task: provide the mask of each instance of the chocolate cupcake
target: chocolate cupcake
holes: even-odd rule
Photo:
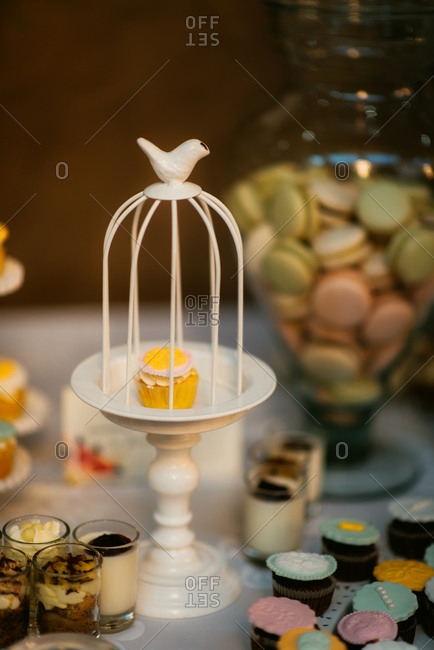
[[[251,605],[248,611],[248,619],[252,626],[251,633],[251,646],[252,650],[275,650],[278,639],[286,632],[293,629],[301,627],[308,629],[314,629],[317,622],[315,612],[309,607],[296,600],[290,599],[283,597],[279,598],[275,597],[266,597],[260,599]]]
[[[414,640],[416,628],[416,613],[418,609],[418,601],[416,596],[409,588],[397,583],[376,581],[370,584],[364,585],[356,594],[353,600],[353,607],[354,611],[382,611],[388,613],[394,618],[398,625],[398,636],[404,641],[410,643]]]
[[[391,549],[396,555],[407,558],[414,559],[423,559],[425,550],[428,546],[434,542],[434,500],[427,498],[404,498],[399,502],[393,502],[388,509],[392,519],[388,525],[387,532],[388,542]]]
[[[432,578],[426,583],[420,609],[420,621],[425,632],[429,637],[434,638],[434,578]]]
[[[376,543],[380,537],[380,531],[374,526],[364,521],[342,518],[326,519],[320,527],[324,552],[333,556],[337,562],[336,579],[349,582],[367,580],[371,578],[373,569],[378,560],[378,549]]]
[[[397,623],[390,614],[380,611],[360,611],[348,614],[339,621],[337,629],[338,635],[347,643],[349,650],[359,650],[367,644],[385,640],[395,640],[398,630]]]
[[[283,596],[296,599],[310,606],[318,616],[323,614],[329,606],[331,601],[336,584],[336,580],[333,575],[337,567],[336,559],[329,555],[293,551],[285,553],[276,553],[267,558],[266,565],[273,573],[273,592],[275,596]]]

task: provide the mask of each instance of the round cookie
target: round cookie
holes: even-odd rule
[[[392,269],[405,284],[411,286],[416,285],[425,281],[434,273],[434,231],[417,225],[409,227],[407,230],[397,232],[392,238],[387,249],[387,258]]]
[[[397,283],[390,269],[387,259],[385,249],[381,248],[372,251],[363,264],[361,270],[367,281],[371,289],[377,291],[383,291],[391,288]]]
[[[311,286],[315,278],[317,267],[317,261],[313,252],[305,245],[293,238],[286,238],[279,241],[274,241],[272,246],[268,248],[262,260],[262,270],[265,277],[276,291],[285,292],[289,294],[301,294],[306,292]]]
[[[236,219],[241,230],[248,231],[262,221],[262,208],[260,198],[253,184],[248,181],[242,180],[231,186],[226,193],[225,201]]]
[[[297,180],[299,175],[294,164],[286,163],[278,163],[276,164],[260,168],[250,175],[249,179],[254,185],[261,199],[265,201],[277,191],[282,186],[286,184],[294,184]]]
[[[362,275],[355,271],[347,269],[327,273],[319,279],[312,293],[312,307],[313,313],[330,325],[340,328],[351,328],[360,325],[366,318],[370,309],[372,301],[369,289]]]
[[[375,402],[382,396],[382,387],[380,382],[374,378],[368,377],[357,377],[349,381],[337,382],[328,384],[327,388],[331,403],[342,405],[367,405]]]
[[[319,179],[313,181],[310,186],[313,192],[317,194],[318,202],[328,210],[344,215],[350,215],[353,210],[361,189],[349,180],[325,179]]]
[[[361,263],[369,255],[371,248],[366,239],[366,231],[358,225],[353,224],[338,228],[334,228],[321,231],[312,241],[312,247],[319,259],[322,266],[328,269],[332,269]]]
[[[272,293],[270,299],[273,310],[278,316],[284,319],[292,321],[297,320],[306,317],[310,310],[309,294],[292,295],[281,293]]]
[[[316,343],[312,342],[306,344],[300,351],[299,360],[305,372],[314,379],[318,381],[327,383],[335,381],[344,381],[352,379],[359,374],[361,362],[360,355],[354,347],[349,345],[341,345],[329,343]]]
[[[368,343],[376,345],[384,345],[405,334],[411,329],[415,319],[415,312],[411,303],[403,298],[398,293],[391,293],[377,298],[370,314],[363,328],[363,335]]]
[[[361,223],[370,231],[378,235],[388,236],[400,228],[400,225],[408,223],[413,213],[412,206],[407,192],[401,189],[399,185],[391,181],[379,181],[371,184],[362,191],[356,203],[356,212]]]
[[[266,203],[265,217],[270,221],[274,227],[276,232],[284,236],[289,236],[302,239],[309,239],[316,233],[320,226],[321,220],[315,204],[315,197],[308,197],[303,189],[294,185],[285,184],[278,188]]]
[[[251,230],[245,235],[244,244],[244,261],[246,272],[256,277],[261,274],[261,266],[262,260],[268,249],[272,244],[274,237],[274,232],[272,226],[266,223],[262,223]]]

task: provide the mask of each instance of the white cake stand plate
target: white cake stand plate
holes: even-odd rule
[[[113,348],[110,365],[112,397],[105,395],[101,389],[102,356],[98,354],[82,362],[73,373],[71,381],[72,388],[79,398],[99,410],[109,419],[125,427],[146,432],[149,443],[156,448],[157,454],[148,471],[148,481],[158,497],[154,518],[158,527],[151,533],[152,541],[144,545],[139,574],[139,586],[137,610],[142,615],[163,618],[188,618],[206,615],[221,610],[237,598],[241,589],[240,579],[234,569],[215,548],[197,541],[189,525],[191,521],[190,499],[199,482],[199,468],[189,452],[200,440],[200,434],[223,427],[239,419],[249,410],[269,397],[275,388],[276,380],[271,368],[255,357],[248,354],[243,354],[243,389],[241,395],[236,395],[236,378],[237,356],[235,350],[220,346],[216,400],[213,406],[209,405],[210,383],[206,378],[211,376],[211,352],[208,344],[189,343],[200,379],[194,408],[181,410],[152,409],[143,407],[135,393],[130,405],[124,402],[126,347]],[[144,342],[142,349],[148,349],[163,345],[161,341]]]

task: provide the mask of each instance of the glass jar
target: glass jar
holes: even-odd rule
[[[269,0],[268,5],[273,31],[283,52],[288,68],[288,89],[271,107],[239,130],[234,154],[236,182],[229,188],[226,199],[244,234],[246,270],[253,291],[267,308],[273,323],[289,353],[295,381],[292,387],[306,412],[327,434],[329,460],[338,458],[341,468],[372,453],[368,426],[391,397],[390,375],[409,354],[425,320],[434,294],[434,239],[432,87],[434,52],[434,7],[427,2],[348,0]],[[393,470],[381,478],[391,488],[399,478]],[[342,445],[349,449],[342,464]],[[414,468],[402,478],[407,483]]]

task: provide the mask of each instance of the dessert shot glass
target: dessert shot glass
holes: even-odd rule
[[[69,540],[70,528],[67,523],[56,517],[45,515],[24,515],[10,520],[3,527],[3,541],[5,546],[16,548],[23,552],[31,560],[35,553],[51,544],[63,542]],[[30,592],[30,629],[34,630],[35,624],[36,603],[33,587]],[[31,585],[33,582],[33,566],[30,561],[30,577]]]
[[[3,648],[23,638],[27,635],[29,620],[30,570],[30,561],[24,553],[16,549],[5,547],[0,549],[0,647]]]
[[[321,510],[321,502],[324,474],[324,457],[325,451],[323,441],[317,436],[301,432],[292,432],[288,431],[274,434],[252,445],[248,452],[248,459],[250,463],[264,462],[268,460],[298,460],[306,464],[306,513],[308,517],[317,515]]]
[[[24,515],[10,520],[3,527],[4,544],[18,549],[22,551],[30,558],[38,551],[49,545],[69,540],[70,528],[67,523],[56,517],[45,515]]]
[[[294,550],[299,547],[305,518],[306,499],[305,478],[305,467],[303,463],[298,461],[286,461],[274,459],[254,466],[248,471],[245,478],[247,492],[245,500],[244,525],[244,542],[243,551],[245,555],[254,560],[263,562],[270,555],[276,552]]]
[[[98,550],[103,558],[101,573],[100,628],[102,633],[116,632],[130,626],[134,620],[137,590],[138,574],[139,531],[131,524],[116,520],[103,519],[86,522],[76,527],[73,532],[73,537],[75,541],[84,543]]]
[[[57,632],[69,632],[82,633],[98,637],[100,633],[99,623],[100,615],[99,606],[100,598],[102,557],[98,551],[84,544],[72,543],[62,543],[49,546],[37,552],[33,557],[34,585],[36,600],[36,630],[38,635]]]

